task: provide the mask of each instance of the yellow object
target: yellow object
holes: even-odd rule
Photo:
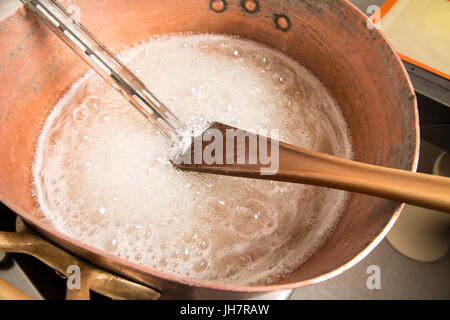
[[[402,59],[438,74],[450,80],[450,0],[388,0],[385,5],[390,7],[381,19],[381,29],[393,46],[396,51],[401,55]]]

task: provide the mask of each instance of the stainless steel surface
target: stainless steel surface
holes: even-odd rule
[[[449,273],[450,267],[450,253],[439,261],[424,263],[411,260],[393,249],[387,240],[383,240],[372,253],[357,265],[340,276],[312,286],[295,290],[290,299],[295,300],[345,300],[349,299],[366,300],[379,300],[440,299],[450,299]],[[380,267],[381,282],[380,289],[369,289],[366,284],[371,275],[367,269],[372,266]]]
[[[439,76],[435,75],[428,71],[420,68],[411,64],[407,62],[403,62],[407,70],[415,89],[415,91],[442,104],[450,108],[450,81]]]
[[[370,8],[374,6],[380,6],[387,0],[348,0],[352,3],[357,7],[363,12],[367,14],[371,14],[374,12],[369,12],[369,8]]]
[[[44,298],[43,297],[24,271],[17,263],[13,258],[11,265],[5,269],[0,269],[0,278],[3,279],[16,288],[32,297],[32,298],[40,300]]]

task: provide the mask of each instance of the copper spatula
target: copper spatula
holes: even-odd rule
[[[198,136],[192,137],[189,147],[184,149],[173,161],[175,165],[184,170],[188,170],[225,175],[308,184],[356,192],[399,201],[450,213],[450,178],[448,178],[373,165],[341,158],[305,149],[275,140],[250,132],[232,127],[222,123],[214,122]]]

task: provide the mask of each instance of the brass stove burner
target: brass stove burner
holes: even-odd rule
[[[75,269],[80,271],[79,278],[79,289],[72,286],[67,288],[66,293],[66,299],[71,300],[89,300],[91,290],[113,299],[151,300],[160,298],[161,294],[155,290],[106,271],[90,263],[75,256],[60,248],[41,237],[35,232],[28,228],[19,216],[16,221],[16,226],[17,232],[8,232],[0,231],[0,252],[22,253],[30,255],[38,259],[53,269],[64,278],[68,278]],[[26,299],[30,297],[0,279],[0,299]]]

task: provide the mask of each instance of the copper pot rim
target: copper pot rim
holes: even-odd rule
[[[91,254],[104,257],[117,263],[135,270],[140,273],[176,283],[178,283],[192,287],[212,289],[213,290],[234,292],[239,293],[263,293],[295,289],[315,284],[336,277],[354,266],[364,259],[385,237],[397,220],[405,204],[403,203],[398,203],[390,219],[381,232],[360,252],[346,263],[335,269],[327,273],[308,279],[289,283],[251,286],[246,286],[223,284],[185,278],[152,269],[119,257],[110,253],[92,246],[84,244],[79,240],[70,237],[57,230],[50,225],[40,220],[23,213],[21,210],[10,203],[0,194],[0,201],[30,224],[40,230],[53,235],[67,243],[70,243]],[[413,161],[410,168],[404,170],[416,171],[418,166],[420,143],[420,132],[418,108],[417,101],[412,83],[409,77],[406,69],[401,59],[388,39],[380,30],[377,29],[372,31],[378,33],[390,50],[402,71],[410,91],[414,97],[414,117],[415,145]],[[354,9],[361,18],[361,20],[367,21],[368,17],[353,4],[348,0],[342,0]],[[10,15],[14,15],[19,10],[25,10],[22,4]],[[151,286],[153,285],[145,281],[140,280],[141,283]],[[9,16],[0,19],[0,23],[6,20]]]
[[[80,248],[86,252],[105,257],[123,266],[128,267],[142,273],[169,281],[186,285],[191,287],[206,288],[221,291],[255,293],[263,293],[301,288],[333,278],[341,274],[354,266],[366,257],[385,237],[398,218],[405,204],[400,202],[392,217],[380,234],[364,249],[347,263],[327,273],[308,279],[290,283],[252,286],[246,286],[223,284],[185,278],[170,274],[146,267],[122,258],[90,245],[85,244],[58,231],[46,223],[36,219],[31,219],[1,197],[0,201],[37,229],[51,234],[62,240],[70,243]],[[140,282],[146,285],[152,286],[153,284],[141,280]]]

